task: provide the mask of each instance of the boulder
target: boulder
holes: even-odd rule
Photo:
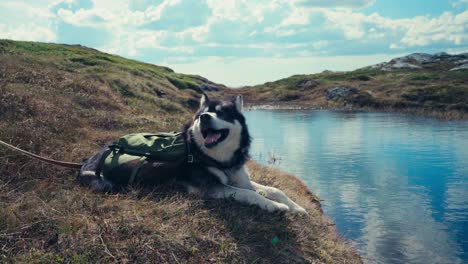
[[[342,86],[344,87],[337,87],[331,88],[326,91],[326,99],[329,100],[336,100],[349,97],[350,96],[357,93],[356,88],[352,87],[346,87]]]
[[[449,70],[452,71],[464,70],[468,69],[468,63],[464,64],[463,64],[459,66],[455,67]]]
[[[405,62],[399,62],[401,61],[397,62],[392,65],[391,66],[392,69],[421,69],[422,67],[417,65]]]
[[[456,65],[466,64],[466,60],[468,59],[468,54],[464,53],[461,54],[451,55],[445,52],[440,52],[433,55],[425,53],[415,53],[405,56],[393,59],[388,62],[379,63],[370,67],[373,69],[379,69],[385,71],[390,71],[402,69],[421,69],[425,67],[431,67],[435,64],[448,65],[453,67]],[[446,66],[442,66],[446,69]],[[429,66],[426,64],[430,64]]]
[[[307,89],[313,88],[318,86],[319,84],[320,83],[312,79],[306,79],[301,81],[297,84],[297,87]]]

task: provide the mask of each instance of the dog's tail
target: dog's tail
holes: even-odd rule
[[[0,140],[0,145],[2,145],[16,151],[21,153],[32,158],[51,164],[62,167],[73,169],[77,169],[77,170],[81,169],[82,165],[81,163],[75,163],[60,161],[42,157],[37,155],[18,148],[5,142]]]

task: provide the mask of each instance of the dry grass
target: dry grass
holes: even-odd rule
[[[268,213],[257,208],[226,200],[204,200],[188,195],[174,187],[150,189],[133,189],[117,194],[98,194],[78,185],[75,180],[76,172],[56,168],[15,154],[5,149],[0,149],[0,263],[114,263],[118,262],[153,263],[361,263],[360,259],[352,248],[336,236],[333,224],[323,217],[316,197],[297,179],[285,173],[253,163],[249,164],[254,180],[281,188],[310,212],[310,218]],[[0,52],[0,138],[20,147],[48,157],[76,162],[96,151],[102,144],[123,134],[136,131],[178,131],[196,107],[199,94],[191,85],[178,83],[183,89],[174,86],[164,76],[168,70],[131,61],[133,72],[118,58],[103,54],[85,55],[92,51],[83,48],[51,45],[30,48],[30,44],[18,43],[32,50],[19,52],[14,42],[8,42],[9,48]],[[195,83],[201,80],[197,77],[177,75],[179,79]],[[110,64],[104,69],[97,69],[103,57]],[[70,54],[73,50],[73,60],[66,59]],[[81,54],[82,59],[77,59],[76,54]]]
[[[257,86],[243,88],[235,91],[243,94],[247,104],[256,105],[264,105],[268,104],[283,107],[321,108],[340,109],[389,111],[432,116],[445,119],[468,119],[468,75],[467,70],[454,72],[448,71],[447,65],[441,65],[439,69],[435,67],[418,71],[406,70],[387,72],[365,68],[350,72],[336,73],[325,73],[306,75],[296,75],[291,77]],[[326,93],[329,88],[342,87],[352,87],[358,92],[351,96],[335,100],[326,100]],[[303,83],[310,80],[314,85],[307,87],[303,87]]]
[[[77,185],[69,172],[61,171],[52,172],[43,168],[35,169],[38,173],[36,178],[26,178],[18,174],[15,179],[3,176],[0,186],[0,245],[0,260],[8,262],[77,263],[104,262],[204,263],[360,263],[360,259],[350,247],[337,237],[332,223],[323,217],[316,198],[294,178],[283,173],[251,163],[250,167],[254,180],[282,188],[288,195],[306,207],[310,214],[310,218],[271,214],[252,206],[248,206],[231,201],[215,200],[202,200],[174,189],[135,190],[113,195],[94,193]]]

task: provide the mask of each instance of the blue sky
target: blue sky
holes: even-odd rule
[[[179,72],[203,75],[212,80],[232,86],[250,85],[278,79],[300,73],[313,73],[325,70],[349,70],[387,60],[400,55],[415,52],[433,52],[446,51],[453,53],[468,52],[468,0],[255,0],[52,0],[1,0],[0,5],[0,38],[86,45],[107,52],[151,63],[168,66]]]

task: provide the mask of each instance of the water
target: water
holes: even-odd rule
[[[351,241],[367,263],[468,263],[468,121],[448,121],[386,113],[344,113],[328,111],[301,111],[253,110],[245,112],[250,131],[254,139],[251,152],[253,159],[266,164],[276,159],[276,165],[304,180],[311,190],[321,198],[325,213],[334,220],[341,236]]]

